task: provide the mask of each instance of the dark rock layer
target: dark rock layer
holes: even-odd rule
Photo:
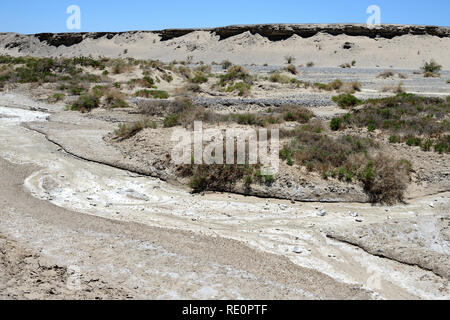
[[[161,36],[161,40],[165,41],[186,35],[195,31],[208,31],[217,34],[221,40],[247,32],[260,35],[267,38],[272,41],[276,41],[283,40],[295,35],[305,38],[311,37],[319,33],[326,33],[332,35],[365,36],[372,38],[391,38],[408,34],[415,35],[429,35],[443,38],[450,37],[450,27],[426,26],[398,25],[384,25],[370,29],[366,24],[266,24],[264,25],[239,25],[207,29],[169,29],[158,31],[139,31],[117,32],[68,33],[61,33],[57,34],[45,33],[33,35],[46,44],[57,47],[64,45],[68,47],[80,43],[87,38],[95,39],[103,37],[110,39],[119,34],[135,34],[141,32],[148,32],[155,33]]]

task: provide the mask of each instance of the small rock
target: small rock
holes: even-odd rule
[[[284,211],[285,210],[288,208],[287,206],[283,204],[279,204],[279,208]]]
[[[355,219],[355,221],[360,223],[364,221],[361,219]]]
[[[434,203],[430,202],[432,203],[429,203],[429,206],[433,208],[434,208]]]
[[[350,212],[350,214],[349,212],[350,216],[354,217],[358,217],[360,215],[356,212]]]
[[[327,215],[327,211],[326,210],[322,210],[318,212],[317,215],[322,217]]]
[[[300,247],[297,246],[293,248],[293,252],[297,254],[303,253],[302,252],[302,251]]]

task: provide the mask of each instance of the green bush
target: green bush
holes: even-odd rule
[[[442,66],[437,63],[432,59],[430,62],[425,62],[421,69],[422,69],[424,73],[436,74],[437,73],[442,70]]]
[[[100,103],[99,98],[95,97],[96,96],[86,94],[79,97],[70,107],[71,110],[85,112],[89,112],[94,109],[99,107]]]
[[[158,99],[167,99],[169,98],[169,94],[165,91],[159,90],[152,90],[144,89],[136,92],[135,95],[137,97],[151,98]]]
[[[343,94],[336,96],[332,97],[332,100],[336,103],[342,108],[349,108],[357,106],[363,103],[363,101],[350,94]]]
[[[331,130],[336,131],[337,131],[341,128],[342,124],[342,119],[338,117],[336,117],[331,120],[330,125]]]
[[[167,116],[164,120],[163,124],[165,125],[163,126],[167,128],[174,127],[180,124],[179,120],[180,116],[178,114],[174,114],[174,115]]]

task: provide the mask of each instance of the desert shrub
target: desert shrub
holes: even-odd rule
[[[442,135],[437,138],[434,142],[434,148],[435,152],[437,152],[441,154],[444,153],[449,153],[450,151],[450,135],[448,134],[446,135]]]
[[[227,92],[232,92],[237,91],[239,96],[248,96],[250,93],[251,87],[252,86],[243,82],[238,82],[228,86],[225,90]]]
[[[89,112],[94,109],[99,107],[100,105],[100,99],[92,95],[86,94],[81,96],[70,106],[70,110],[85,112]]]
[[[411,165],[408,161],[402,160],[397,160],[384,155],[378,155],[368,161],[363,170],[358,174],[359,180],[364,184],[364,189],[370,197],[372,202],[377,203],[383,203],[391,205],[404,199],[404,194],[409,180],[409,176]]]
[[[233,65],[230,61],[226,60],[222,62],[221,65],[224,70],[226,70],[230,68]]]
[[[196,72],[193,78],[190,79],[191,82],[196,84],[200,84],[208,82],[208,78],[204,73],[200,71],[196,71]]]
[[[166,117],[163,122],[164,126],[165,127],[167,128],[174,127],[180,124],[179,119],[180,118],[178,114],[174,114]]]
[[[182,77],[186,79],[190,79],[192,76],[192,70],[190,68],[183,66],[179,66],[179,67],[175,69],[176,74],[177,73]]]
[[[163,80],[169,83],[171,83],[173,80],[173,76],[167,73],[163,73],[161,77],[162,77]]]
[[[155,83],[154,79],[149,76],[144,76],[144,77],[141,82],[144,87],[151,88],[155,88]]]
[[[242,183],[249,189],[250,184],[258,180],[262,180],[266,182],[263,176],[258,176],[257,166],[241,165],[192,165],[183,167],[183,174],[192,176],[190,185],[194,193],[202,192],[206,190],[224,192],[233,191],[234,186],[238,183]]]
[[[351,108],[359,105],[362,104],[362,101],[354,96],[350,94],[340,94],[342,95],[332,97],[332,100],[336,103],[342,108]]]
[[[399,83],[398,85],[394,86],[387,86],[382,88],[381,91],[384,92],[391,92],[399,94],[400,93],[404,93],[405,91],[405,89],[403,87],[403,83]]]
[[[353,82],[345,83],[339,79],[337,79],[327,84],[323,83],[314,83],[314,87],[319,89],[319,90],[343,92],[351,94],[356,92],[357,91],[361,91],[361,84],[358,82]]]
[[[290,65],[291,64],[295,62],[296,60],[296,58],[292,56],[289,55],[284,57],[286,64]]]
[[[297,75],[298,74],[298,70],[297,69],[294,65],[290,64],[289,65],[285,67],[285,70],[294,75]]]
[[[207,65],[201,65],[197,67],[193,70],[196,72],[200,72],[206,74],[210,74],[212,70],[211,66]]]
[[[251,85],[253,82],[253,77],[249,74],[247,70],[240,66],[238,66],[234,65],[227,69],[227,73],[219,76],[220,80],[219,83],[222,87],[228,84],[239,80],[247,84]]]
[[[165,91],[161,90],[151,90],[143,89],[145,90],[140,90],[135,93],[135,96],[138,97],[150,98],[159,99],[167,99],[169,98],[169,94]]]
[[[52,95],[50,99],[50,102],[54,102],[54,103],[64,100],[65,96],[65,94],[63,93],[56,93]]]
[[[431,62],[425,62],[423,66],[421,68],[425,75],[434,75],[440,72],[442,68],[442,66],[437,63],[433,59],[429,61]]]
[[[390,70],[387,70],[383,72],[378,75],[377,77],[380,78],[386,79],[394,76],[394,72]]]
[[[286,121],[295,121],[301,123],[307,123],[313,116],[314,118],[314,113],[310,110],[304,107],[303,107],[296,105],[290,104],[286,104],[281,106],[280,107],[278,111],[277,109],[278,112],[283,114],[283,119]]]
[[[127,108],[130,106],[126,103],[125,98],[125,93],[124,95],[121,91],[114,89],[109,89],[111,90],[107,90],[104,94],[104,98],[106,106],[106,107],[111,108]]]
[[[88,91],[85,85],[80,84],[76,83],[72,83],[68,88],[69,92],[73,95],[75,95],[79,96],[87,92]]]
[[[336,117],[331,120],[330,125],[331,130],[336,131],[337,131],[341,128],[342,124],[342,119],[337,117]]]
[[[269,81],[276,83],[282,83],[284,84],[291,83],[291,79],[289,76],[282,74],[278,72],[274,73],[269,76]]]
[[[310,68],[314,66],[314,62],[309,62],[305,65]]]
[[[139,121],[138,121],[131,124],[120,124],[118,129],[114,132],[115,136],[114,139],[121,141],[128,139],[134,136],[141,131],[146,128],[151,128],[156,129],[157,127],[157,123],[148,119],[144,119]]]
[[[192,110],[194,107],[192,100],[186,97],[177,97],[174,101],[164,100],[138,100],[137,105],[138,109],[141,114],[149,116],[164,116],[181,113],[183,112]]]
[[[112,66],[112,73],[116,75],[131,71],[133,67],[123,59],[115,59],[111,62]]]

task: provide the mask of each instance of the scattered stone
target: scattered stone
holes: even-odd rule
[[[317,214],[317,215],[322,217],[327,215],[327,211],[322,209],[323,210],[320,210]]]
[[[279,208],[284,211],[285,210],[288,208],[287,206],[283,204],[279,204]]]
[[[293,248],[293,252],[297,254],[303,253],[302,252],[302,251],[300,247],[297,246]]]
[[[349,213],[351,217],[357,217],[360,215],[356,212],[351,212]]]
[[[428,204],[430,205],[429,206],[433,208],[434,208],[434,203],[432,202]]]
[[[118,193],[126,196],[130,198],[138,200],[148,201],[150,200],[147,196],[132,189],[127,189],[126,191],[122,191],[118,192]]]
[[[355,221],[359,223],[363,222],[363,220],[361,219],[355,219]]]

